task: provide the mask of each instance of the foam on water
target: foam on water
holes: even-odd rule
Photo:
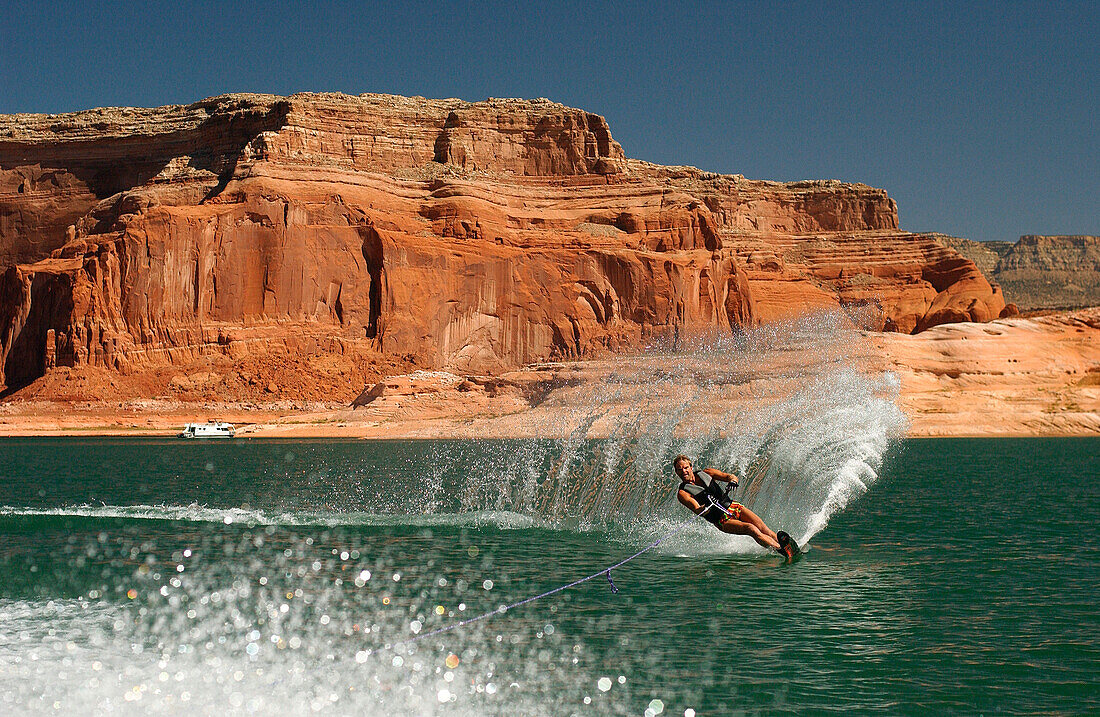
[[[506,530],[514,530],[541,527],[541,523],[532,517],[508,511],[483,510],[458,513],[434,513],[414,515],[405,514],[327,511],[268,511],[257,509],[229,508],[213,508],[195,504],[185,506],[167,505],[85,505],[79,505],[42,509],[0,506],[0,516],[47,517],[81,517],[105,520],[186,522],[252,526],[319,527],[392,526],[397,525],[415,527],[448,526],[494,527]]]
[[[493,605],[493,579],[505,583],[508,576],[466,565],[456,572],[410,552],[407,540],[271,525],[217,525],[217,521],[189,521],[192,532],[177,536],[163,523],[159,532],[92,531],[90,541],[76,543],[53,564],[72,572],[92,567],[84,593],[75,598],[0,599],[0,711],[9,714],[242,714],[279,712],[293,714],[477,715],[556,714],[557,698],[578,704],[597,678],[573,667],[586,655],[583,641],[555,633],[551,612],[535,618],[541,627],[531,630],[476,624],[458,634],[418,644],[400,642]],[[614,712],[624,712],[622,690],[601,699]],[[43,560],[35,567],[47,573],[52,565]],[[461,549],[463,559],[476,555],[476,551]],[[433,545],[422,534],[419,545]]]
[[[305,624],[300,610],[284,614],[267,629],[253,622],[241,628],[231,620],[221,635],[210,614],[191,621],[164,614],[153,620],[130,606],[111,606],[85,600],[0,601],[0,706],[9,714],[186,714],[191,715],[332,713],[336,714],[499,715],[548,713],[539,695],[552,688],[552,676],[540,675],[537,662],[524,669],[524,660],[514,654],[530,647],[505,643],[492,650],[499,661],[521,666],[518,670],[471,669],[463,666],[479,657],[478,649],[462,650],[459,664],[447,665],[448,653],[401,648],[381,658],[366,659],[363,647],[372,645],[371,635],[334,630],[322,640],[309,637],[306,628],[323,626]]]

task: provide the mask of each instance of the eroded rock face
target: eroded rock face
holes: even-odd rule
[[[375,95],[307,94],[288,98],[232,94],[182,107],[95,110],[58,116],[0,116],[0,364],[8,387],[24,385],[53,364],[103,366],[120,371],[183,362],[211,353],[237,357],[313,340],[319,330],[342,343],[408,358],[425,367],[484,373],[553,357],[574,357],[636,347],[655,334],[684,330],[727,331],[819,307],[845,306],[871,327],[910,332],[948,321],[993,319],[1004,302],[972,263],[928,236],[898,232],[896,206],[883,190],[831,181],[780,184],[627,160],[602,117],[544,100],[491,100],[475,103]]]

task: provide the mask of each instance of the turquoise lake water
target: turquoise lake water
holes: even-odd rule
[[[806,558],[792,565],[699,523],[614,572],[617,595],[603,578],[413,645],[402,641],[599,571],[680,526],[686,515],[673,501],[671,471],[645,470],[598,441],[207,441],[90,439],[0,439],[0,710],[7,714],[222,714],[267,713],[516,715],[621,714],[711,715],[834,712],[896,714],[1079,714],[1100,712],[1100,439],[913,440],[891,443],[847,494],[814,486],[807,465],[839,486],[852,461],[835,461],[835,444],[818,444],[782,461],[763,454],[737,468],[749,474],[741,496],[774,526],[811,539]],[[728,466],[729,456],[702,448],[703,464]],[[661,446],[652,464],[659,467],[681,447]],[[607,480],[612,464],[634,478]]]

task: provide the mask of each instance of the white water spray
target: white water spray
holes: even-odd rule
[[[830,516],[868,489],[877,479],[886,452],[903,436],[907,423],[897,403],[899,385],[896,376],[877,368],[869,346],[841,315],[824,313],[786,324],[775,324],[735,337],[711,337],[682,347],[654,347],[642,354],[574,366],[580,381],[552,393],[538,410],[545,414],[545,433],[564,437],[557,441],[522,441],[501,446],[482,445],[480,466],[460,482],[464,510],[511,510],[558,528],[616,528],[651,538],[684,516],[675,499],[671,459],[681,453],[691,456],[698,467],[716,467],[742,476],[734,498],[755,510],[771,527],[788,531],[801,544],[826,527]],[[715,532],[703,524],[678,541],[673,549],[705,552],[752,549],[750,540],[714,534],[713,540],[701,541],[700,536]],[[436,463],[454,463],[446,448],[441,448]]]

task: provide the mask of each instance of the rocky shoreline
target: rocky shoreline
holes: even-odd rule
[[[315,401],[183,401],[167,398],[96,401],[16,400],[0,404],[0,436],[173,436],[185,423],[216,418],[236,424],[241,438],[321,438],[392,439],[402,438],[565,437],[574,426],[560,397],[605,375],[613,361],[567,362],[537,365],[493,377],[460,375],[442,371],[421,371],[391,376],[369,385],[350,403]],[[898,402],[910,420],[908,436],[1100,436],[1100,308],[1039,317],[1003,319],[983,324],[947,324],[913,336],[892,333],[860,332],[870,347],[874,368],[892,371],[901,380]],[[759,398],[740,395],[714,410],[737,411]],[[594,425],[588,435],[598,438],[602,427]]]

